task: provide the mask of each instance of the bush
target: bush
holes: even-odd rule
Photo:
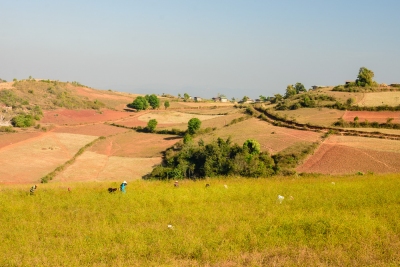
[[[11,121],[11,122],[14,127],[22,127],[20,128],[29,127],[35,125],[35,121],[32,115],[27,115],[22,114],[15,116]]]
[[[201,125],[201,121],[197,118],[193,118],[188,121],[188,133],[192,135],[196,133],[196,131],[200,129]]]
[[[158,123],[156,119],[153,119],[149,120],[149,121],[147,125],[147,130],[150,132],[154,132]]]

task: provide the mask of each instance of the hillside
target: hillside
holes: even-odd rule
[[[220,138],[242,146],[246,140],[253,139],[260,144],[260,151],[272,158],[274,173],[288,175],[296,173],[375,173],[400,172],[400,132],[398,127],[400,116],[397,105],[386,105],[384,110],[381,105],[364,106],[370,94],[379,95],[378,99],[394,104],[388,100],[395,98],[397,91],[383,90],[352,92],[338,91],[333,87],[311,90],[277,100],[271,98],[267,101],[255,104],[239,104],[204,101],[200,102],[187,101],[171,96],[159,97],[161,108],[135,112],[125,106],[139,95],[89,88],[78,83],[28,79],[16,82],[0,84],[0,101],[2,105],[3,123],[18,115],[31,116],[36,120],[31,127],[5,127],[0,135],[0,159],[2,166],[0,183],[32,183],[36,181],[107,181],[140,179],[151,172],[155,166],[161,164],[168,147],[182,147],[182,133],[187,130],[189,120],[195,118],[201,120],[201,129],[193,138],[193,143],[203,142],[210,145]],[[157,131],[153,133],[142,131],[150,120],[157,120]],[[164,108],[164,101],[170,101],[169,109]],[[30,163],[19,169],[20,161]]]

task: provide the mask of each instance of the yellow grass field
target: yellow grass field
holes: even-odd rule
[[[352,92],[346,92],[332,91],[332,87],[328,88],[325,88],[319,89],[315,91],[311,91],[312,94],[325,94],[336,98],[339,102],[344,103],[345,103],[347,99],[352,98],[356,101],[354,102],[357,103],[364,97],[364,93]]]
[[[259,142],[263,151],[268,151],[273,154],[274,154],[298,142],[315,142],[321,139],[320,138],[321,134],[316,132],[297,130],[274,126],[268,123],[255,118],[251,118],[242,122],[218,129],[208,134],[202,135],[196,139],[202,138],[207,143],[220,137],[224,139],[231,137],[232,141],[241,145],[248,139],[254,139]]]
[[[396,91],[397,92],[389,92],[369,93],[365,93],[363,98],[356,102],[359,106],[379,106],[381,105],[396,106],[400,105],[400,92]]]
[[[42,135],[4,147],[0,151],[0,160],[1,164],[0,173],[0,183],[35,183],[39,182],[41,177],[52,171],[57,167],[73,157],[76,152],[82,147],[97,138],[95,136],[61,133],[55,133],[49,132]]]
[[[196,117],[202,121],[212,119],[223,115],[206,115],[192,114],[174,111],[156,111],[152,112],[149,112],[143,115],[138,117],[138,120],[145,122],[147,122],[152,119],[156,119],[159,124],[173,124],[186,123],[191,119]]]
[[[274,111],[282,116],[286,115],[288,120],[292,120],[295,119],[297,123],[302,123],[304,124],[309,123],[313,125],[330,126],[345,114],[345,111],[335,109],[321,108],[304,108],[296,110]]]
[[[214,127],[218,128],[223,127],[228,124],[234,119],[235,119],[246,116],[242,113],[233,113],[228,115],[222,116],[217,116],[213,118],[202,121],[201,126],[202,130],[209,127],[214,128]],[[188,125],[187,121],[180,124],[172,125],[174,126],[170,126],[164,125],[157,128],[161,129],[171,129],[173,128],[178,129],[183,131],[187,129]],[[199,117],[196,115],[194,115],[195,118]]]

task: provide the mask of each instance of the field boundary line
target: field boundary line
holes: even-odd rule
[[[93,145],[98,141],[106,139],[106,137],[102,136],[101,136],[87,144],[79,149],[78,151],[72,158],[56,168],[56,169],[46,175],[41,178],[41,183],[47,183],[48,181],[53,179],[56,175],[62,171],[68,166],[72,165],[75,161],[77,157],[81,155],[85,150]]]

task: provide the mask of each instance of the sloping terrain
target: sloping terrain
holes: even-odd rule
[[[302,165],[297,168],[297,172],[332,174],[341,174],[361,172],[390,173],[400,172],[400,146],[399,141],[391,140],[386,140],[374,138],[369,138],[346,136],[331,136],[315,151],[314,155],[310,156]]]
[[[0,173],[0,183],[35,183],[39,182],[41,177],[52,171],[57,167],[73,157],[79,149],[96,138],[95,136],[84,135],[63,133],[58,133],[48,132],[4,147],[0,149],[0,160],[1,164]]]
[[[322,134],[310,131],[304,131],[275,126],[255,118],[252,118],[226,127],[220,128],[208,134],[199,136],[197,139],[202,139],[207,143],[220,137],[224,139],[231,137],[232,142],[242,145],[247,139],[254,139],[259,142],[263,151],[269,151],[272,155],[282,150],[299,142],[315,142],[319,140]]]

